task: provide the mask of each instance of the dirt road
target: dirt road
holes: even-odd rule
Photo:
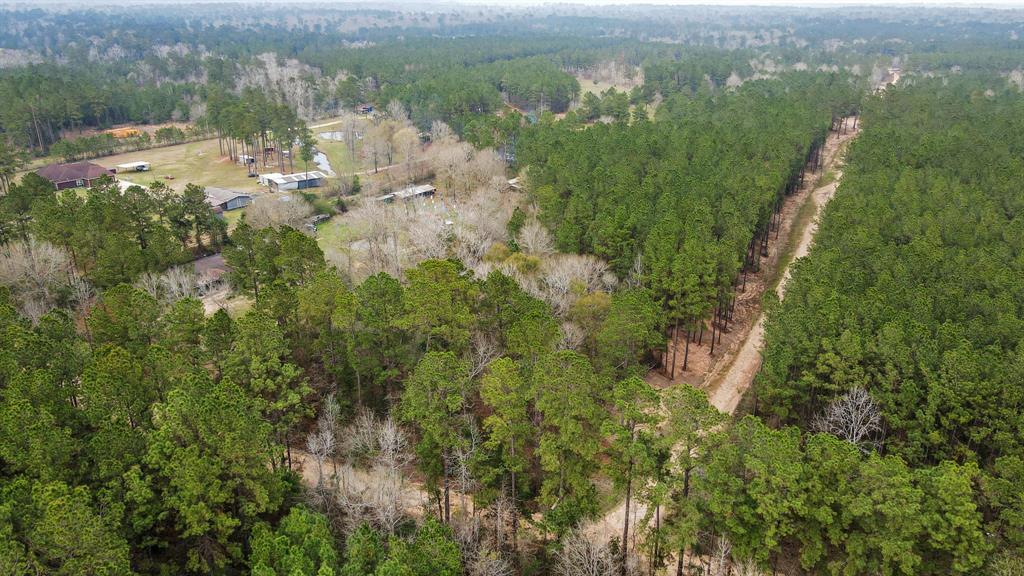
[[[708,375],[705,381],[710,403],[723,412],[731,414],[735,411],[744,393],[752,383],[761,365],[761,353],[764,337],[764,315],[762,311],[758,316],[736,354],[728,361],[719,363]],[[814,203],[814,214],[808,223],[795,222],[797,226],[804,224],[802,230],[795,230],[790,240],[797,234],[798,241],[793,251],[792,259],[788,264],[776,288],[779,299],[783,298],[793,262],[807,255],[812,244],[822,210],[834,194],[842,175],[840,164],[846,144],[856,136],[858,130],[849,130],[844,134],[830,134],[825,148],[821,174],[827,174],[831,171],[835,176],[831,183],[814,189],[807,201]],[[606,540],[615,535],[620,536],[626,512],[624,500],[600,518],[584,526],[584,533],[593,538]],[[646,513],[646,506],[635,499],[630,511],[630,523],[634,528]],[[635,550],[635,529],[631,528],[630,545]]]
[[[707,377],[706,386],[711,404],[723,412],[731,414],[735,411],[743,395],[752,383],[761,365],[761,351],[763,346],[765,316],[761,312],[736,355],[730,363],[721,365]],[[849,130],[844,134],[830,135],[824,153],[822,174],[834,173],[831,183],[814,189],[808,201],[815,203],[813,216],[799,233],[792,259],[787,266],[776,288],[780,300],[784,298],[786,285],[791,276],[793,262],[807,255],[811,247],[821,214],[825,206],[833,196],[842,177],[841,166],[841,154],[849,141],[857,136],[859,130]]]

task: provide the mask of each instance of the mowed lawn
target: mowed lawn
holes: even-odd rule
[[[142,185],[147,185],[155,180],[163,182],[179,193],[189,183],[204,186],[213,186],[245,192],[266,192],[265,188],[259,186],[257,179],[248,177],[246,168],[221,155],[217,139],[199,141],[124,153],[88,160],[107,168],[113,168],[120,164],[141,161],[151,162],[152,168],[147,172],[128,172],[117,175],[120,180]],[[339,141],[319,138],[320,133],[340,129],[340,121],[326,121],[312,129],[317,141],[317,148],[327,156],[335,173],[341,175],[365,170],[364,162],[352,157],[345,143]],[[48,157],[33,160],[19,176],[52,162],[60,162],[58,158]],[[293,170],[300,173],[304,168],[297,158]],[[269,167],[259,172],[271,172],[278,171],[276,167]],[[369,120],[363,120],[362,131],[369,127]],[[360,140],[357,144],[357,156],[362,144]],[[311,163],[308,169],[315,170],[316,166]],[[286,163],[285,172],[290,171]]]
[[[326,155],[335,174],[339,176],[359,171],[362,169],[358,161],[352,158],[347,145],[344,142],[324,139],[317,137],[317,149]],[[312,165],[310,169],[316,169]],[[357,143],[357,151],[359,146]]]
[[[187,183],[203,186],[213,186],[247,192],[262,192],[256,178],[249,178],[245,167],[235,163],[226,157],[221,157],[217,139],[212,139],[115,155],[96,159],[91,161],[111,169],[119,164],[137,161],[149,161],[152,165],[151,171],[146,172],[118,174],[119,179],[143,185],[148,184],[155,180],[164,182],[177,191],[182,191]]]

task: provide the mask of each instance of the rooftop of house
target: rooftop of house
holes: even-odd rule
[[[210,203],[219,205],[240,197],[244,197],[251,198],[251,195],[227,189],[207,186],[205,189],[206,198]]]
[[[91,180],[103,176],[112,174],[112,171],[99,165],[86,161],[64,164],[52,164],[41,167],[35,172],[40,176],[56,183],[83,180]]]

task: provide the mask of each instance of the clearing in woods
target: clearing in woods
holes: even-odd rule
[[[779,236],[785,240],[772,242],[768,259],[761,267],[761,272],[747,279],[747,289],[741,294],[733,330],[724,337],[720,355],[714,360],[707,353],[709,346],[690,345],[691,365],[698,367],[687,376],[679,375],[671,381],[659,372],[652,372],[649,380],[661,387],[676,385],[704,384],[712,404],[724,412],[732,414],[760,367],[764,319],[760,306],[765,287],[778,277],[777,292],[782,299],[792,262],[808,254],[822,209],[832,197],[842,176],[840,168],[841,155],[847,143],[857,135],[859,128],[830,135],[827,140],[819,177],[806,178],[805,186],[785,202]],[[594,539],[605,540],[621,533],[626,512],[623,500],[602,517],[584,527],[584,532]],[[419,482],[407,477],[401,488],[401,501],[406,513],[414,515],[429,507],[430,497]],[[351,489],[364,493],[380,481],[373,471],[346,468],[344,476]],[[304,451],[292,449],[294,468],[300,472],[306,485],[315,486],[319,480],[316,465]],[[646,512],[646,507],[637,501],[630,509],[630,524],[635,527]],[[801,218],[802,207],[809,201],[813,209],[811,218]],[[636,529],[630,533],[630,548],[636,550]],[[457,502],[457,493],[453,491],[453,509],[467,505]],[[332,469],[323,473],[329,479],[334,475],[333,464]],[[817,186],[829,174],[829,183]],[[780,276],[778,272],[780,260],[784,267]],[[701,380],[692,382],[696,373]]]

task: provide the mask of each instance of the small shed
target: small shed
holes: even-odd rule
[[[278,191],[295,190],[300,190],[322,186],[327,175],[320,171],[311,171],[284,175],[275,173],[271,174],[261,175],[259,179],[261,183],[265,183],[272,190]]]
[[[228,211],[242,208],[248,205],[252,202],[252,196],[244,193],[216,187],[205,187],[205,199],[208,204],[223,211]]]
[[[91,187],[95,181],[106,176],[113,176],[114,171],[86,161],[65,164],[51,164],[40,168],[35,172],[40,176],[52,182],[57,190],[79,187]]]
[[[149,171],[151,168],[151,163],[144,161],[138,161],[116,165],[116,172],[140,172]]]

